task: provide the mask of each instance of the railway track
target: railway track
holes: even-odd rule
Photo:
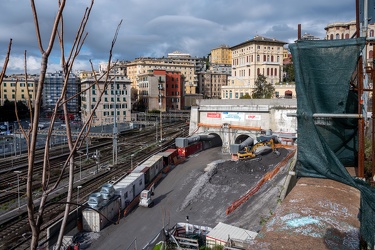
[[[112,140],[107,144],[95,149],[100,151],[100,165],[93,160],[85,166],[85,171],[93,170],[89,177],[79,183],[82,187],[80,190],[80,198],[79,203],[83,203],[87,195],[98,190],[102,184],[116,180],[126,175],[132,167],[145,160],[150,156],[165,149],[173,144],[176,137],[187,136],[187,134],[182,134],[181,128],[185,125],[185,131],[188,130],[186,124],[182,123],[180,124],[164,125],[164,129],[163,138],[168,138],[163,143],[157,143],[149,138],[155,134],[154,129],[144,131],[140,134],[120,137],[118,145],[119,149],[118,158],[118,164],[112,167]],[[30,243],[30,229],[28,225],[27,216],[26,212],[20,212],[16,217],[0,225],[0,249],[27,249]],[[45,222],[42,227],[41,240],[46,240],[45,229],[50,225],[63,216],[64,205],[60,204],[55,204],[47,208],[43,218]],[[56,203],[63,202],[66,198],[66,193],[59,193],[51,196],[51,200]],[[74,175],[81,173],[77,167]],[[75,188],[73,197],[77,196]],[[71,209],[75,209],[77,206],[71,206]],[[13,192],[13,203],[15,199]],[[52,217],[53,220],[47,219]],[[79,162],[75,162],[76,166]]]

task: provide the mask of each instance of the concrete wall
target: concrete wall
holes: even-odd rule
[[[217,134],[221,139],[223,143],[223,152],[228,153],[230,144],[235,144],[236,138],[244,135],[253,137],[254,139],[264,131],[271,129],[273,132],[290,133],[296,133],[297,127],[297,121],[296,117],[288,117],[287,114],[296,113],[297,103],[296,99],[251,99],[229,100],[205,100],[198,101],[198,106],[192,107],[189,134]],[[231,126],[236,126],[236,128],[231,128]],[[257,129],[249,129],[252,127]]]

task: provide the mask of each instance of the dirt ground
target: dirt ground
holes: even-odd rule
[[[254,159],[240,160],[236,161],[232,160],[218,160],[207,165],[204,172],[197,178],[193,187],[185,199],[180,208],[180,213],[189,214],[203,225],[213,227],[218,223],[222,222],[238,226],[253,231],[259,231],[263,222],[274,210],[278,204],[280,191],[281,191],[283,182],[279,183],[285,176],[285,169],[281,169],[280,173],[262,187],[257,194],[252,197],[243,205],[230,215],[226,215],[226,208],[233,202],[242,196],[257,183],[265,174],[273,169],[290,151],[281,147],[279,156],[272,152]],[[251,213],[247,216],[246,217],[246,213]]]

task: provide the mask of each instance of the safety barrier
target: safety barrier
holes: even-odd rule
[[[244,195],[235,201],[226,209],[226,213],[227,215],[231,213],[235,210],[241,205],[248,200],[251,196],[255,194],[265,182],[271,179],[277,174],[281,167],[285,166],[285,165],[294,155],[296,151],[297,150],[294,150],[288,154],[282,161],[280,161],[272,171],[266,173],[261,180]]]

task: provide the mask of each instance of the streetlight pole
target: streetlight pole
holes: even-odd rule
[[[18,209],[20,209],[20,188],[19,179],[19,175],[23,172],[18,170],[17,170],[13,172],[17,174],[17,183],[18,189],[17,187],[18,192],[17,190],[18,196]]]
[[[87,126],[85,127],[86,139],[85,137],[86,143],[86,159],[88,160],[89,159],[89,155],[88,150],[89,152],[88,147],[88,139],[87,130]]]
[[[79,202],[78,204],[79,198],[79,190],[83,187],[80,185],[78,186],[77,187],[77,219],[78,221],[79,213]]]
[[[113,165],[117,165],[117,103],[116,98],[117,100],[116,82],[116,71],[115,73],[113,85],[114,97],[114,119],[113,136]]]
[[[81,174],[82,160],[82,155],[80,155],[80,179],[78,180],[81,180]]]

